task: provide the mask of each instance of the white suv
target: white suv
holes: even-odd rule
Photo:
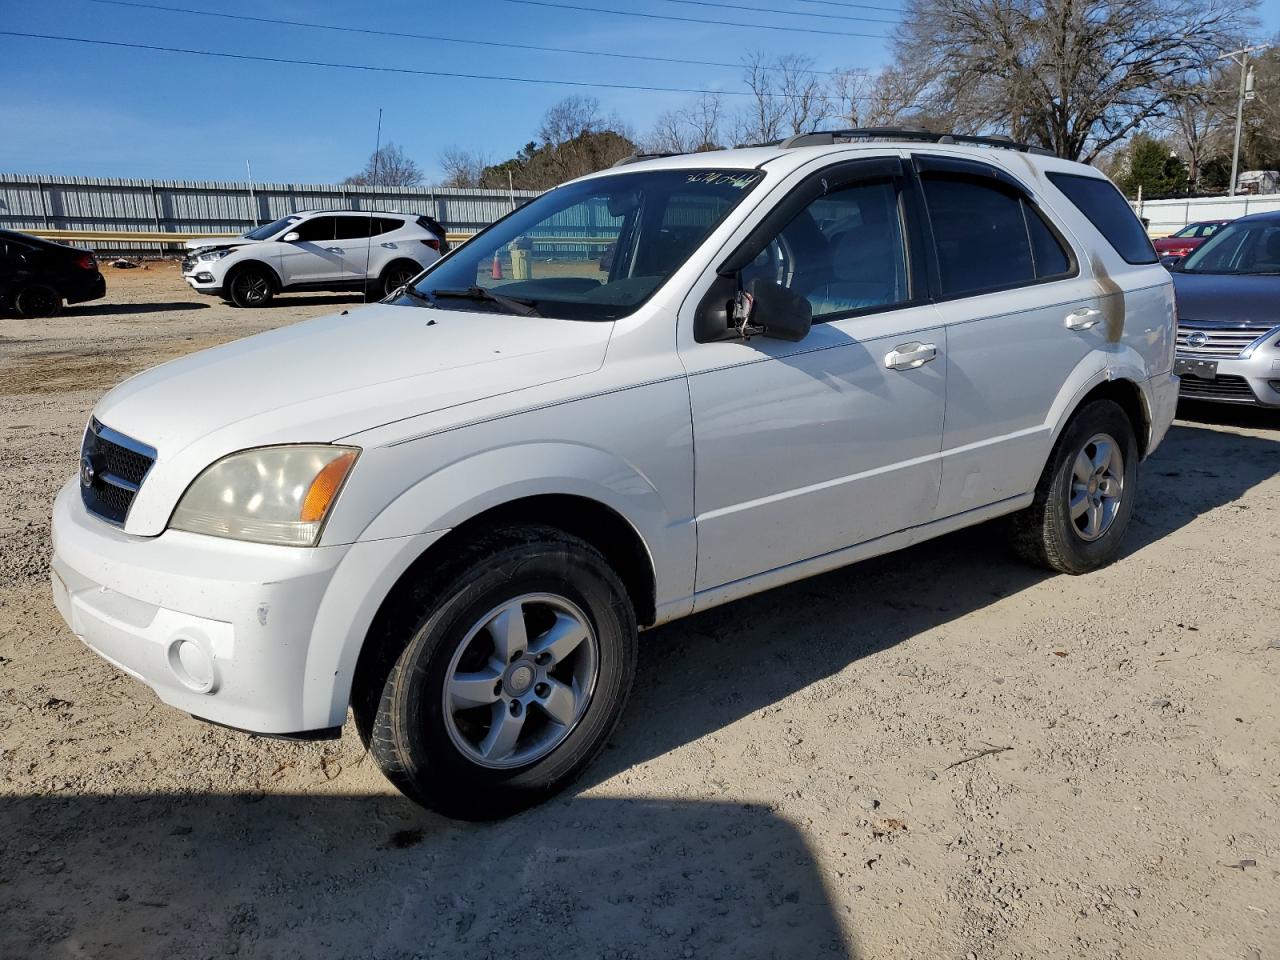
[[[349,712],[384,773],[409,796],[454,817],[504,816],[558,790],[602,749],[621,713],[634,674],[639,629],[1008,514],[1015,546],[1026,558],[1064,573],[1087,573],[1117,558],[1138,497],[1138,464],[1164,437],[1176,404],[1172,283],[1120,193],[1095,170],[992,140],[886,138],[882,132],[810,135],[767,147],[650,159],[577,180],[539,197],[451,253],[392,301],[300,323],[175,361],[125,382],[97,404],[85,436],[80,470],[54,504],[53,593],[73,632],[177,708],[224,725],[280,737],[336,737]]]
[[[194,291],[223,297],[242,307],[266,306],[277,292],[367,290],[383,297],[403,285],[449,250],[444,228],[435,219],[425,215],[350,211],[317,211],[292,214],[235,238],[206,238],[186,241],[187,253],[182,263],[182,274]]]

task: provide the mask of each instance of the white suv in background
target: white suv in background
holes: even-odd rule
[[[313,211],[292,214],[235,238],[209,238],[186,241],[188,252],[182,263],[183,276],[196,292],[220,296],[242,307],[266,306],[277,292],[362,290],[384,296],[399,288],[449,250],[444,228],[428,215],[358,211]]]
[[[349,715],[383,772],[412,799],[459,818],[503,816],[551,795],[603,750],[628,699],[641,629],[1005,515],[1019,554],[1052,570],[1081,575],[1117,559],[1139,495],[1139,464],[1164,438],[1177,402],[1172,281],[1124,198],[1099,171],[998,140],[877,131],[812,134],[764,147],[648,159],[577,180],[537,197],[451,253],[393,299],[257,335],[165,364],[119,385],[96,405],[84,437],[80,469],[53,505],[53,594],[73,632],[177,708],[224,725],[280,737],[335,737]]]

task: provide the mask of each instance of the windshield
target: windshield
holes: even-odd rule
[[[563,186],[539,197],[458,248],[417,282],[416,291],[444,309],[514,312],[511,300],[533,308],[533,315],[582,320],[612,320],[627,315],[643,303],[688,258],[729,211],[765,176],[758,170],[682,169],[620,173]],[[401,296],[395,303],[420,306],[421,300]]]
[[[1221,228],[1182,263],[1181,270],[1186,273],[1256,275],[1280,274],[1280,220],[1262,220],[1258,221],[1238,221]]]
[[[256,240],[264,240],[274,235],[290,225],[298,222],[301,218],[297,216],[286,216],[273,222],[256,228],[243,234],[244,238]]]

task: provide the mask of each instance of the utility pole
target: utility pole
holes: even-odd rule
[[[1248,65],[1249,53],[1267,49],[1266,45],[1259,45],[1228,53],[1217,59],[1230,59],[1240,67],[1240,80],[1237,104],[1229,196],[1235,196],[1237,191],[1238,174],[1242,126],[1243,106],[1246,99],[1253,99],[1253,69]]]
[[[255,227],[260,225],[259,213],[254,188],[254,184],[250,161],[246,158],[246,170],[248,178],[248,185],[251,213]]]

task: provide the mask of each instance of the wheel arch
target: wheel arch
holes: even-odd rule
[[[283,288],[283,283],[278,272],[269,264],[256,258],[251,258],[230,266],[226,272],[223,283],[224,287],[229,287],[236,275],[251,267],[258,267],[265,271],[275,293],[280,293]]]
[[[1140,458],[1145,459],[1150,446],[1152,417],[1147,398],[1139,384],[1131,379],[1121,377],[1102,381],[1090,388],[1073,406],[1068,416],[1064,418],[1055,434],[1055,441],[1065,427],[1081,409],[1095,400],[1106,399],[1115,402],[1124,412],[1132,425],[1138,445]]]

